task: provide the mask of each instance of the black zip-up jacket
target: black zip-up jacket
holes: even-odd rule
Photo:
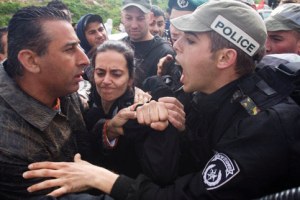
[[[92,91],[93,106],[84,115],[84,116],[90,135],[91,141],[91,145],[93,149],[90,156],[90,161],[95,164],[104,167],[117,173],[121,173],[134,178],[141,173],[145,174],[158,184],[163,185],[169,184],[176,177],[178,169],[177,158],[179,155],[179,149],[177,148],[179,141],[179,135],[175,128],[171,125],[164,133],[151,129],[150,127],[138,124],[136,120],[129,120],[124,126],[124,136],[119,136],[117,145],[112,149],[108,149],[103,143],[103,136],[102,131],[105,120],[113,118],[120,110],[133,104],[134,98],[134,92],[129,88],[121,97],[116,100],[110,109],[109,113],[105,114],[101,105],[101,97],[95,93],[96,91]]]
[[[183,138],[182,153],[187,156],[182,156],[183,166],[179,177],[171,184],[162,188],[155,184],[146,175],[141,175],[134,180],[122,175],[117,180],[112,189],[111,196],[116,199],[163,200],[172,200],[241,199],[251,199],[300,185],[300,108],[288,95],[290,90],[287,85],[273,78],[268,74],[270,82],[263,81],[260,75],[255,74],[251,76],[241,78],[227,85],[210,95],[197,94],[192,101],[191,109],[187,118],[187,131]],[[275,89],[271,88],[268,84],[274,80],[278,82]]]

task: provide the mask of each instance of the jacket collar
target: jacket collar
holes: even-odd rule
[[[16,82],[7,74],[3,67],[4,63],[0,68],[0,95],[8,105],[26,121],[35,127],[42,131],[46,129],[49,125],[57,113],[57,111],[55,111],[42,104],[42,103],[33,98],[29,95],[20,89]]]

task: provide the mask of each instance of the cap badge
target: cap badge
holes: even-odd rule
[[[177,0],[177,3],[180,8],[184,8],[188,7],[189,3],[189,1],[187,0]]]

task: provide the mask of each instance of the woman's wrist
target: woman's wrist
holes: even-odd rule
[[[117,127],[113,125],[113,121],[111,120],[107,121],[107,123],[106,132],[108,140],[111,141],[118,138],[119,136],[124,134],[123,127]]]

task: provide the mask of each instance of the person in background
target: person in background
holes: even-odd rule
[[[287,3],[300,3],[300,1],[298,0],[281,0],[279,4],[280,5]]]
[[[99,189],[109,194],[116,199],[167,199],[178,200],[185,199],[189,200],[208,199],[255,199],[278,190],[300,186],[300,173],[299,148],[300,109],[284,91],[275,91],[258,73],[254,73],[256,62],[260,60],[264,53],[264,46],[267,35],[265,25],[259,14],[253,9],[242,3],[234,1],[222,1],[220,2],[209,2],[200,6],[191,14],[171,20],[172,25],[184,32],[173,45],[177,53],[176,58],[183,68],[183,73],[181,80],[185,92],[198,92],[191,103],[193,108],[187,117],[187,131],[184,135],[185,141],[189,144],[188,149],[181,149],[181,153],[191,153],[194,157],[185,164],[195,167],[185,175],[177,178],[174,182],[165,187],[160,187],[145,176],[141,175],[136,179],[131,179],[125,176],[116,174],[100,167],[94,166],[81,160],[79,156],[75,156],[75,162],[68,163],[64,162],[59,163],[47,162],[30,164],[29,170],[23,174],[25,178],[50,177],[56,177],[56,179],[40,183],[29,188],[32,191],[54,187],[50,195],[59,196],[67,192],[81,191],[90,187]],[[152,110],[144,106],[140,108],[151,115]]]
[[[93,54],[93,53],[97,47],[105,41],[108,40],[108,36],[101,16],[96,14],[87,14],[83,16],[82,16],[79,20],[76,27],[76,33],[80,41],[80,44],[87,56],[88,56],[90,60]],[[87,66],[84,70],[84,74],[83,76],[84,80],[80,82],[80,87],[78,91],[82,100],[84,109],[87,109],[88,105],[88,101],[89,91],[91,87],[90,81],[92,81],[92,77],[93,71],[91,66]]]
[[[143,81],[148,77],[155,75],[157,70],[157,64],[160,58],[168,54],[174,55],[175,53],[169,43],[157,35],[153,36],[150,32],[149,28],[149,24],[153,21],[153,14],[151,11],[151,5],[149,0],[141,0],[137,1],[133,0],[123,0],[123,5],[121,13],[122,22],[129,37],[122,39],[134,49],[135,69],[135,74],[134,83],[136,87],[143,89]]]
[[[256,10],[257,8],[256,9],[256,5],[254,1],[255,0],[236,0],[239,1],[248,5],[254,9]]]
[[[159,7],[155,5],[152,5],[151,7],[151,11],[153,14],[154,15],[153,20],[154,21],[150,22],[149,27],[150,33],[153,35],[159,35],[160,37],[164,37],[165,35],[165,15],[163,10]]]
[[[7,55],[7,34],[8,32],[7,27],[0,27],[0,63],[1,63],[6,59]]]
[[[266,20],[265,22],[267,29],[268,33],[268,37],[266,43],[266,54],[294,53],[300,55],[300,19],[299,21],[300,15],[300,4],[294,3],[286,3],[288,4],[283,4],[277,7]]]
[[[68,16],[71,23],[72,23],[72,16],[71,12],[66,4],[65,5],[62,1],[58,0],[54,0],[50,1],[47,5],[49,7],[57,9],[63,12]]]
[[[87,14],[83,16],[82,16],[77,23],[76,33],[81,42],[81,46],[84,50],[88,57],[91,57],[91,51],[94,47],[95,48],[101,44],[108,39],[107,33],[105,27],[103,23],[103,20],[101,16],[96,14]]]
[[[8,26],[8,52],[7,59],[0,68],[0,152],[0,198],[13,200],[26,199],[46,199],[47,190],[35,193],[28,193],[27,187],[38,180],[23,180],[22,173],[29,163],[43,160],[62,161],[71,161],[76,153],[81,152],[85,154],[88,147],[87,133],[84,121],[81,114],[79,97],[76,92],[82,79],[84,67],[90,63],[80,46],[80,42],[76,35],[68,17],[65,13],[50,7],[26,7],[17,11],[12,17]],[[93,198],[87,194],[70,195],[60,198],[63,199],[102,199],[101,197]]]
[[[171,8],[167,7],[165,13],[165,39],[170,42],[171,42],[170,35],[170,20]]]

